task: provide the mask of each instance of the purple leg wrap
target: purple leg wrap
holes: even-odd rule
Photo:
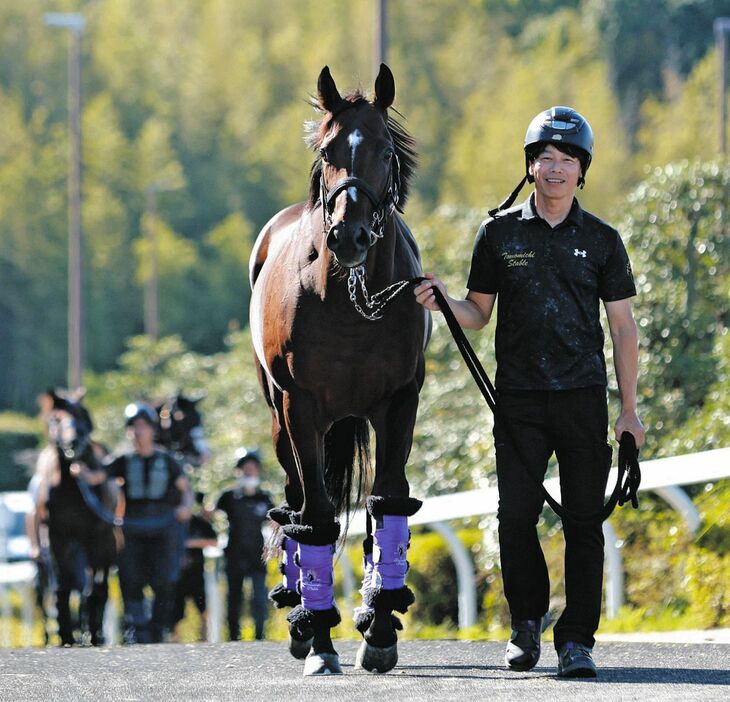
[[[386,590],[395,590],[405,586],[405,579],[408,568],[407,555],[409,540],[408,518],[406,516],[384,515],[376,520],[376,529],[374,533],[374,540],[372,560],[373,566],[372,584]]]
[[[297,550],[297,543],[290,538],[284,537],[282,545],[282,563],[283,587],[288,590],[296,590],[298,581],[300,576],[300,570],[295,561],[295,557]]]
[[[334,544],[322,546],[316,546],[298,543],[297,562],[301,570],[301,575],[299,583],[302,605],[305,610],[328,610],[335,607],[334,594],[334,581],[333,562]]]

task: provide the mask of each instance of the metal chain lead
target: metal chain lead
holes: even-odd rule
[[[370,321],[377,321],[382,319],[382,313],[386,306],[394,299],[409,285],[411,281],[405,280],[395,283],[372,295],[369,295],[366,284],[366,273],[363,265],[350,269],[348,280],[348,290],[350,299],[359,314]],[[357,300],[357,290],[359,282],[365,306],[369,312],[364,311]]]

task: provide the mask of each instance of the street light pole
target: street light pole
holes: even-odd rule
[[[388,36],[387,29],[387,0],[375,0],[376,12],[374,38],[374,57],[375,61],[374,72],[374,77],[377,77],[381,63],[387,63]]]
[[[86,22],[82,15],[75,13],[45,13],[44,18],[45,25],[67,29],[70,31],[68,62],[68,123],[69,145],[68,188],[68,381],[69,390],[81,387],[83,364],[82,255],[81,188],[81,42]]]
[[[715,19],[713,24],[716,42],[719,65],[719,83],[718,87],[719,97],[719,133],[720,151],[723,155],[727,153],[727,117],[726,113],[727,61],[728,57],[727,36],[730,31],[730,17],[719,17]]]

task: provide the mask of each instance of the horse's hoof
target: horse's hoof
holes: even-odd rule
[[[398,660],[397,644],[383,648],[370,645],[364,640],[357,652],[355,667],[361,669],[371,672],[386,673],[394,668]]]
[[[305,659],[310,651],[313,639],[313,637],[305,640],[300,640],[289,636],[289,650],[292,656],[297,659]]]
[[[306,676],[331,675],[342,675],[342,670],[339,663],[339,656],[335,653],[318,653],[310,652],[307,656],[305,660],[303,675]]]

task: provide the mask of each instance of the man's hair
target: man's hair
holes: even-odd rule
[[[571,157],[578,159],[581,165],[583,177],[587,169],[586,166],[588,155],[584,150],[571,144],[557,142],[555,141],[540,141],[530,146],[526,151],[527,158],[529,163],[534,162],[547,146],[551,145],[561,152]]]
[[[241,471],[249,464],[254,466],[260,472],[262,471],[262,467],[260,462],[258,458],[254,456],[247,456],[239,461],[233,469]]]

